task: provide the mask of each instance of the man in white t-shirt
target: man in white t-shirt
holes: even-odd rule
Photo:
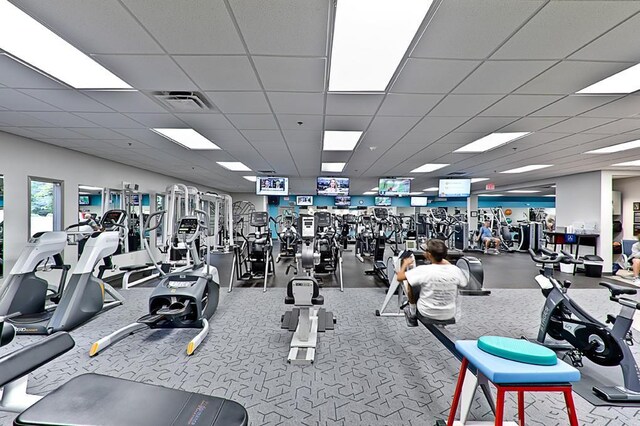
[[[418,325],[417,318],[418,314],[426,318],[437,320],[448,320],[455,317],[458,292],[458,287],[467,287],[468,279],[461,269],[446,260],[447,252],[446,244],[442,241],[437,239],[430,239],[423,248],[425,257],[431,264],[414,267],[412,257],[403,260],[400,268],[396,273],[397,281],[404,282],[405,290],[409,303],[405,310],[408,325],[414,327]],[[414,293],[419,290],[419,297],[417,301]]]
[[[639,278],[640,270],[640,234],[638,237],[638,241],[632,245],[631,253],[628,259],[632,266],[633,275],[634,279],[634,285],[640,285],[640,276]]]

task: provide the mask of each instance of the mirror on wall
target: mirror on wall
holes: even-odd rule
[[[92,232],[99,230],[103,212],[102,211],[103,204],[102,199],[104,188],[88,185],[78,185],[78,219],[77,223],[82,225],[74,228],[69,231],[76,232],[75,237],[69,240],[78,245],[78,259],[82,254],[86,243]]]
[[[3,175],[0,175],[0,278],[3,278],[4,262],[5,257],[3,245],[4,241],[4,182]]]
[[[28,236],[30,237],[39,232],[58,231],[63,230],[63,182],[44,178],[29,177],[29,223]]]

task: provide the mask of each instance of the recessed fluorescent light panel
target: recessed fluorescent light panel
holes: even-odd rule
[[[411,196],[415,196],[423,194],[423,192],[410,192],[409,195]]]
[[[76,48],[12,4],[5,0],[0,0],[0,48],[16,58],[77,89],[132,89],[129,85]]]
[[[243,178],[247,180],[252,182],[256,182],[257,178],[256,176],[243,176]]]
[[[479,194],[479,197],[500,197],[503,195],[501,194]]]
[[[640,63],[602,80],[577,92],[577,94],[626,94],[634,92],[640,89]]]
[[[366,191],[368,192],[364,192],[363,195],[376,195],[378,194],[376,190],[376,192],[370,191]]]
[[[192,129],[170,128],[155,128],[151,130],[168,139],[186,148],[193,150],[216,150],[220,149],[218,146],[194,130]]]
[[[449,165],[449,164],[427,163],[411,171],[411,173],[423,173],[432,172],[439,169],[443,168]]]
[[[488,151],[531,134],[531,132],[510,132],[506,133],[493,133],[453,151],[455,153],[475,153]]]
[[[433,0],[404,0],[400,1],[378,0],[339,0],[337,4],[330,70],[329,91],[357,92],[384,91],[428,11]]]
[[[618,152],[638,148],[640,148],[640,140],[632,141],[598,149],[585,152],[587,154],[605,154]]]
[[[632,161],[614,164],[611,166],[619,166],[623,167],[630,166],[640,166],[640,160],[636,160]]]
[[[512,193],[527,194],[538,193],[541,191],[537,190],[509,190],[508,193]]]
[[[322,171],[325,172],[342,172],[346,164],[347,163],[339,162],[331,162],[327,163],[322,163]]]
[[[511,174],[522,173],[541,169],[553,166],[551,165],[528,165],[530,166],[525,166],[518,168],[507,170],[499,173],[507,174]]]
[[[475,183],[489,180],[489,178],[471,178],[471,183]]]
[[[78,188],[83,190],[90,191],[101,191],[104,189],[101,187],[90,186],[84,185],[79,185]]]
[[[429,191],[437,191],[440,189],[437,187],[429,187],[431,188],[426,188],[422,190],[426,192]]]
[[[379,187],[375,186],[377,187],[372,188],[371,191],[378,191],[379,189]]]
[[[240,162],[217,162],[219,165],[229,170],[234,171],[251,171],[251,169],[242,163]]]
[[[323,151],[352,151],[358,142],[363,132],[361,131],[325,131],[324,134]]]
[[[556,197],[556,195],[554,194],[550,194],[548,195],[544,195],[544,197]]]

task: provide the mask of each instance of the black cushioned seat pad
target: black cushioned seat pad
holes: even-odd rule
[[[31,425],[48,426],[86,426],[90,425],[111,426],[179,426],[248,426],[248,414],[240,404],[226,399],[215,397],[95,374],[85,374],[74,378],[49,394],[17,417],[14,421],[15,426]]]

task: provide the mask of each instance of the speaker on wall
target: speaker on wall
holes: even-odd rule
[[[277,196],[268,196],[268,203],[269,205],[278,206],[279,204],[279,197]]]

